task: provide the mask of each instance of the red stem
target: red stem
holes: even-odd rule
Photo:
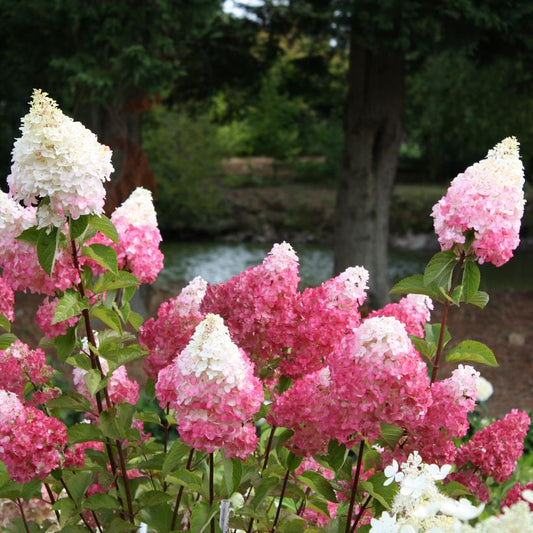
[[[291,470],[287,469],[285,475],[279,500],[273,525],[270,533],[275,533],[277,524],[281,510],[282,505],[290,471]]]
[[[348,513],[346,526],[345,533],[350,533],[351,527],[351,523],[355,501],[355,498],[357,490],[360,474],[362,463],[364,447],[364,443],[363,439],[360,443],[357,463],[356,470],[352,487],[351,494],[350,503]]]
[[[174,510],[173,515],[171,526],[171,530],[175,530],[176,520],[177,522],[178,511],[184,489],[184,485],[181,485],[178,493]],[[190,470],[191,468],[194,453],[194,449],[191,449],[186,467],[186,470]]]

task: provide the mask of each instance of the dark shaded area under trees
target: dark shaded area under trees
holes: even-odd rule
[[[369,1],[319,0],[264,1],[259,7],[243,6],[249,16],[238,18],[222,11],[222,2],[214,0],[88,1],[0,0],[3,29],[0,39],[0,66],[3,78],[0,88],[0,165],[5,176],[9,173],[9,153],[33,86],[48,91],[64,110],[89,127],[114,151],[113,205],[121,202],[135,186],[156,187],[162,229],[184,234],[224,231],[217,223],[223,209],[218,188],[231,187],[234,176],[222,176],[219,163],[223,157],[261,155],[296,164],[302,180],[338,187],[336,269],[363,263],[371,270],[376,302],[385,301],[388,284],[385,271],[390,200],[394,179],[425,183],[446,183],[468,165],[484,156],[489,148],[509,134],[520,139],[525,163],[529,169],[533,136],[533,76],[528,66],[532,49],[533,1],[459,0],[443,3],[406,0]],[[303,166],[301,157],[320,157]]]

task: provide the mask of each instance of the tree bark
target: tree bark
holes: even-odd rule
[[[388,274],[388,245],[390,204],[403,129],[404,83],[404,61],[402,53],[391,50],[371,51],[358,44],[352,44],[350,52],[349,81],[349,91],[344,113],[344,128],[345,142],[341,165],[337,195],[336,217],[335,254],[334,270],[336,274],[351,266],[362,265],[370,272],[370,300],[372,305],[381,306],[388,302],[389,279]]]

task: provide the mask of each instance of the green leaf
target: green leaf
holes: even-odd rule
[[[174,471],[179,467],[183,468],[185,465],[185,458],[191,453],[191,448],[185,444],[179,439],[175,440],[170,449],[167,453],[163,464],[162,473],[163,477],[166,477],[169,473]]]
[[[37,244],[42,230],[38,229],[35,225],[23,231],[16,239],[25,242],[33,244]]]
[[[17,340],[17,336],[11,333],[5,333],[0,335],[0,350],[4,350],[8,348],[11,344]]]
[[[455,481],[452,481],[444,484],[440,487],[440,491],[449,497],[454,499],[467,496],[472,496],[472,494],[465,486],[460,483]]]
[[[320,494],[329,501],[332,502],[337,503],[337,499],[334,491],[329,481],[316,471],[306,471],[297,478],[308,486],[314,491],[319,494]]]
[[[446,292],[448,292],[450,288],[452,275],[455,267],[458,261],[456,254],[451,250],[440,252],[434,255],[430,260],[425,270],[423,278],[424,284],[427,288],[433,284],[439,287],[443,287]]]
[[[54,267],[60,232],[58,228],[54,227],[48,234],[45,229],[41,230],[37,243],[37,253],[39,264],[48,275],[51,276]]]
[[[75,502],[79,503],[93,479],[93,472],[77,472],[63,471],[63,479],[69,490],[69,496],[72,496]]]
[[[218,511],[218,503],[216,502],[210,505],[206,502],[202,502],[195,504],[191,517],[190,526],[190,530],[196,533],[202,533],[206,531],[215,515]]]
[[[0,327],[1,327],[8,332],[12,331],[11,330],[11,325],[9,320],[5,315],[0,313]]]
[[[116,275],[118,275],[118,263],[115,250],[109,246],[101,244],[93,244],[89,246],[84,246],[82,249],[82,255],[86,256],[91,258],[99,264]]]
[[[97,306],[99,307],[92,308],[90,313],[92,317],[99,319],[112,329],[116,331],[120,334],[122,334],[122,325],[119,318],[116,313],[112,310],[106,307],[102,306]]]
[[[76,332],[75,327],[69,327],[66,334],[59,336],[54,339],[54,343],[59,359],[63,364],[66,360],[72,353],[76,343]]]
[[[292,452],[291,451],[288,455],[286,462],[287,469],[293,472],[299,467],[303,460],[303,456],[297,456]]]
[[[103,380],[99,370],[90,368],[92,369],[87,370],[83,377],[87,387],[89,394],[94,397],[96,393],[104,387],[106,382]]]
[[[430,343],[434,344],[437,347],[441,330],[441,324],[425,324],[424,326],[425,336],[425,340]],[[445,347],[447,343],[451,340],[451,336],[449,332],[448,328],[445,328],[443,336],[443,347]]]
[[[426,295],[437,301],[441,301],[442,297],[437,288],[434,284],[426,285],[424,283],[424,276],[421,274],[417,274],[403,279],[394,285],[390,291],[390,294],[421,294]]]
[[[481,277],[479,268],[477,263],[471,261],[467,261],[464,266],[463,276],[462,281],[464,297],[466,303],[470,303],[471,299],[477,294],[479,288],[480,282]]]
[[[188,470],[182,469],[180,470],[174,470],[171,475],[168,479],[175,483],[180,485],[194,492],[202,493],[202,482],[201,473],[197,472],[192,472]]]
[[[165,492],[158,490],[152,490],[143,493],[138,496],[136,496],[135,500],[138,504],[140,508],[152,507],[152,506],[164,504],[169,502],[173,497]]]
[[[329,463],[333,470],[339,470],[343,465],[348,455],[348,451],[344,445],[339,443],[337,440],[333,439],[328,442],[328,452],[327,459]]]
[[[88,225],[88,215],[82,215],[76,219],[69,219],[69,235],[71,240],[75,239],[82,235]]]
[[[70,291],[63,294],[56,306],[53,319],[52,324],[56,324],[69,319],[82,313],[83,310],[88,308],[88,302],[86,298],[81,299],[77,293]]]
[[[118,416],[117,421],[120,428],[125,432],[131,429],[134,414],[136,410],[136,406],[127,402],[123,402],[117,406],[118,410]]]
[[[384,510],[389,510],[393,500],[397,492],[397,488],[395,484],[385,486],[386,477],[383,472],[379,472],[360,484],[361,489],[364,490],[375,499]]]
[[[499,365],[498,364],[493,352],[490,348],[481,342],[470,340],[466,340],[449,350],[446,355],[446,362],[450,363],[466,361],[476,362],[495,367]]]
[[[114,439],[122,440],[126,438],[126,432],[119,425],[116,416],[117,413],[115,407],[107,410],[100,413],[99,418],[99,426],[105,436]]]
[[[81,412],[88,412],[92,411],[92,406],[88,399],[79,393],[68,391],[60,396],[48,401],[46,405],[52,409],[69,409]]]
[[[133,327],[138,332],[140,328],[144,322],[144,317],[138,313],[134,312],[135,311],[131,311],[128,315],[128,321]]]
[[[380,440],[388,445],[392,449],[394,449],[399,440],[402,436],[404,432],[402,428],[395,425],[385,423],[381,423],[380,426],[381,427]]]
[[[242,466],[242,462],[239,460],[231,458],[233,459],[226,459],[224,463],[224,478],[227,494],[229,498],[233,493],[237,491],[240,485],[242,478],[243,471]]]
[[[482,291],[478,291],[471,297],[468,303],[475,305],[483,310],[489,301],[489,296],[486,292]]]
[[[266,476],[260,479],[258,486],[255,489],[255,493],[253,498],[252,503],[253,508],[257,508],[264,498],[270,494],[274,488],[278,485],[279,479],[275,477]]]
[[[437,347],[436,344],[412,335],[409,335],[409,337],[412,341],[415,348],[419,353],[427,358],[431,362],[436,352]]]
[[[121,506],[117,499],[109,494],[99,493],[89,496],[83,503],[83,508],[96,511],[104,510],[109,509],[119,509]]]
[[[107,272],[96,281],[94,288],[94,292],[99,293],[111,290],[132,287],[136,287],[140,285],[140,281],[131,273],[123,271],[119,271],[117,275],[111,272]]]
[[[81,424],[76,424],[68,428],[67,429],[68,440],[69,444],[73,444],[82,442],[101,441],[105,440],[102,431],[96,426],[92,424],[80,423]]]
[[[118,233],[114,225],[110,219],[103,215],[99,216],[95,215],[89,215],[88,220],[89,225],[95,229],[108,237],[117,245],[119,241]]]

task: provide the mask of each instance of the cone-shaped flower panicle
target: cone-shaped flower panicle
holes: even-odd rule
[[[199,276],[191,281],[180,293],[177,297],[161,304],[157,314],[157,319],[151,318],[144,323],[140,330],[140,343],[150,352],[145,361],[145,371],[150,378],[156,380],[160,370],[171,363],[187,345],[197,325],[205,318],[205,314],[200,312],[200,306],[207,289],[207,282]]]
[[[465,231],[471,230],[475,233],[472,248],[480,263],[489,262],[499,267],[509,260],[519,243],[519,230],[525,202],[523,189],[524,181],[524,169],[520,159],[518,141],[513,137],[508,137],[490,150],[486,158],[471,166],[463,173],[458,175],[452,182],[446,194],[433,208],[434,227],[443,250],[450,249],[456,243],[465,243]]]
[[[338,276],[323,283],[320,287],[307,289],[298,296],[296,303],[296,312],[295,331],[290,352],[285,355],[280,364],[280,372],[284,375],[295,378],[317,371],[327,364],[327,359],[342,339],[361,323],[359,308],[365,300],[368,280],[368,271],[362,267],[350,267]]]
[[[310,455],[327,453],[327,448],[330,438],[328,432],[328,422],[332,410],[336,410],[336,406],[330,392],[330,376],[329,367],[324,368],[295,381],[292,387],[277,397],[269,413],[268,420],[270,425],[283,427],[293,430],[294,434],[289,441],[288,445],[293,452],[298,455]]]
[[[398,320],[403,323],[408,334],[424,338],[424,325],[430,321],[431,313],[434,307],[431,299],[427,296],[416,294],[409,294],[398,302],[388,304],[381,309],[371,312],[367,318],[379,316],[387,316],[394,317]]]
[[[402,323],[392,317],[374,317],[363,322],[351,336],[347,336],[330,357],[330,366],[332,383],[331,388],[336,408],[329,418],[331,436],[345,443],[360,439],[360,435],[373,439],[378,438],[380,431],[380,422],[402,426],[415,422],[423,417],[431,401],[426,366],[414,348]]]
[[[0,458],[5,464],[10,478],[19,483],[25,483],[36,478],[43,479],[55,468],[60,466],[60,453],[67,443],[67,435],[65,426],[55,418],[46,416],[43,412],[33,407],[24,406],[15,393],[0,390]]]
[[[119,236],[119,241],[117,253],[120,268],[127,268],[143,283],[153,283],[163,267],[163,255],[159,248],[159,244],[162,240],[158,225],[151,192],[144,188],[138,187],[131,194],[112,214],[111,219],[117,229]]]
[[[295,303],[299,281],[298,266],[298,258],[290,245],[285,242],[274,246],[262,264],[248,269],[224,283],[208,287],[200,310],[205,313],[212,313],[220,315],[231,332],[232,339],[244,350],[255,364],[257,373],[270,361],[282,355],[284,349],[291,346],[295,317]]]
[[[60,227],[64,222],[64,217],[69,216],[75,219],[84,214],[101,214],[103,210],[105,191],[103,183],[108,180],[113,168],[111,164],[111,152],[109,148],[98,143],[96,136],[81,124],[64,115],[55,102],[40,90],[34,90],[29,113],[22,120],[22,136],[16,140],[12,153],[12,162],[11,173],[7,179],[11,193],[16,200],[23,200],[26,205],[36,204],[39,198],[49,198],[49,204],[44,205],[43,216],[39,216],[41,225],[51,224]]]
[[[171,408],[175,409],[180,437],[187,445],[210,453],[221,448],[225,449],[227,455],[245,458],[254,450],[257,444],[257,438],[249,421],[259,409],[264,398],[261,382],[253,374],[253,365],[244,352],[233,343],[228,330],[220,316],[209,313],[197,327],[188,345],[172,364],[160,371],[155,393],[162,407],[168,403]]]

